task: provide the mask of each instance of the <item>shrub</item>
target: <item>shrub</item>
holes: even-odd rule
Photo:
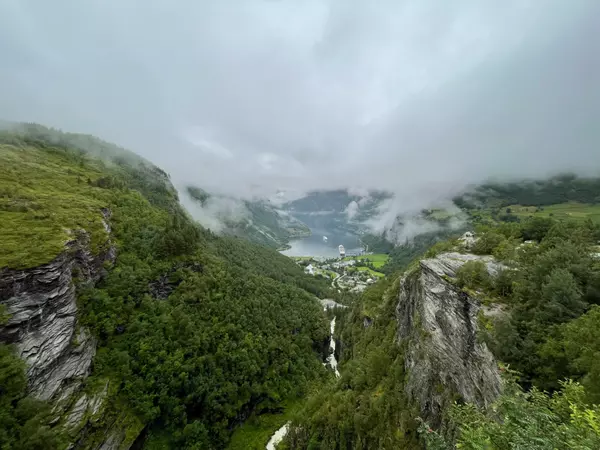
[[[481,288],[486,289],[492,287],[492,280],[488,272],[485,264],[481,261],[469,261],[462,266],[457,272],[456,280],[459,287],[465,287],[469,289],[477,289]]]
[[[498,246],[505,240],[504,236],[494,231],[489,231],[481,236],[473,246],[472,249],[473,253],[482,255],[487,254],[492,254],[493,250]]]

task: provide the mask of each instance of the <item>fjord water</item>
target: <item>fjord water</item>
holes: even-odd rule
[[[342,245],[346,248],[346,252],[350,254],[358,252],[360,248],[360,244],[357,236],[349,234],[338,234],[334,233],[328,234],[327,230],[315,230],[311,229],[312,235],[302,239],[294,240],[289,243],[290,248],[281,252],[287,256],[309,256],[331,258],[339,256],[338,246]],[[324,243],[323,236],[327,236],[327,242]]]

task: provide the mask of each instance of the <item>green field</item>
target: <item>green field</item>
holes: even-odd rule
[[[600,205],[596,204],[588,204],[573,202],[569,202],[538,207],[534,206],[511,205],[497,210],[500,217],[509,214],[516,216],[523,220],[529,217],[549,217],[559,220],[570,220],[581,221],[590,219],[596,223],[600,223]],[[491,208],[478,210],[469,210],[471,217],[485,221],[493,221]]]
[[[594,205],[571,202],[552,205],[541,207],[514,205],[507,207],[503,212],[510,210],[511,214],[524,218],[531,216],[548,217],[552,217],[558,219],[568,219],[579,220],[592,219],[595,223],[600,223],[600,205]]]
[[[362,272],[363,271],[368,272],[373,276],[380,278],[385,276],[383,273],[379,272],[378,272],[367,267],[356,267],[357,270]]]
[[[367,272],[372,276],[379,278],[386,276],[382,273],[374,270],[367,267],[350,267],[346,269],[348,273],[357,272]]]
[[[453,216],[454,214],[444,209],[432,209],[428,217],[434,220],[444,220],[449,218]]]
[[[376,254],[357,256],[353,256],[345,257],[344,260],[363,260],[368,259],[372,263],[374,267],[379,268],[383,266],[387,262],[389,258],[389,254],[378,253],[380,254]]]
[[[302,405],[302,399],[296,399],[284,403],[284,411],[280,414],[263,414],[259,416],[253,416],[249,419],[233,433],[229,444],[226,450],[263,450],[274,432],[284,425]]]
[[[338,275],[335,271],[329,270],[324,270],[323,272],[327,275],[333,280]]]

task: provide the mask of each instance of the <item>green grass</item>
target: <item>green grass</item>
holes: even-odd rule
[[[385,276],[383,273],[379,272],[378,272],[367,267],[357,267],[356,269],[361,272],[368,272],[373,276],[380,278]]]
[[[593,205],[571,202],[546,206],[539,210],[537,207],[529,206],[513,205],[509,206],[511,213],[522,218],[531,216],[548,217],[552,217],[556,219],[569,219],[582,221],[591,218],[595,223],[600,223],[600,205]],[[507,212],[505,208],[503,212]]]
[[[227,447],[227,450],[264,450],[268,441],[274,433],[288,421],[290,420],[294,413],[298,411],[302,405],[303,399],[295,399],[284,402],[284,411],[280,414],[265,414],[250,417],[242,426],[235,430]]]
[[[338,274],[336,272],[329,270],[321,269],[317,267],[315,267],[314,270],[315,275],[320,275],[330,277],[331,279],[336,278],[334,277]]]
[[[442,209],[433,209],[429,215],[428,217],[434,220],[444,220],[449,218],[453,216],[454,214],[446,210]]]
[[[499,209],[499,216],[506,215],[507,211],[523,220],[529,217],[551,217],[558,220],[571,220],[582,221],[589,218],[596,223],[600,223],[600,205],[592,204],[586,204],[574,202],[565,203],[550,205],[539,207],[533,206],[511,205],[507,207],[503,207]],[[494,222],[492,215],[492,209],[488,208],[480,210],[470,210],[469,212],[473,218],[486,222]]]
[[[345,261],[352,260],[363,260],[368,259],[372,263],[375,268],[379,268],[385,265],[389,258],[388,254],[379,253],[381,254],[376,254],[357,256],[349,256],[344,258]]]
[[[102,220],[101,208],[110,205],[110,191],[89,185],[88,178],[93,182],[102,176],[100,168],[59,151],[43,150],[31,147],[22,148],[4,144],[0,146],[0,237],[0,268],[6,267],[20,269],[32,267],[49,262],[65,249],[65,244],[76,237],[78,230],[85,229],[91,236],[91,247],[93,252],[98,252],[107,239]]]

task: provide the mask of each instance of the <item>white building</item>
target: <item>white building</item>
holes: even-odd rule
[[[343,245],[339,245],[339,253],[341,258],[345,257],[346,253],[345,254],[345,249]]]
[[[305,271],[305,272],[311,275],[314,275],[314,268],[312,264],[310,264],[304,269]]]

